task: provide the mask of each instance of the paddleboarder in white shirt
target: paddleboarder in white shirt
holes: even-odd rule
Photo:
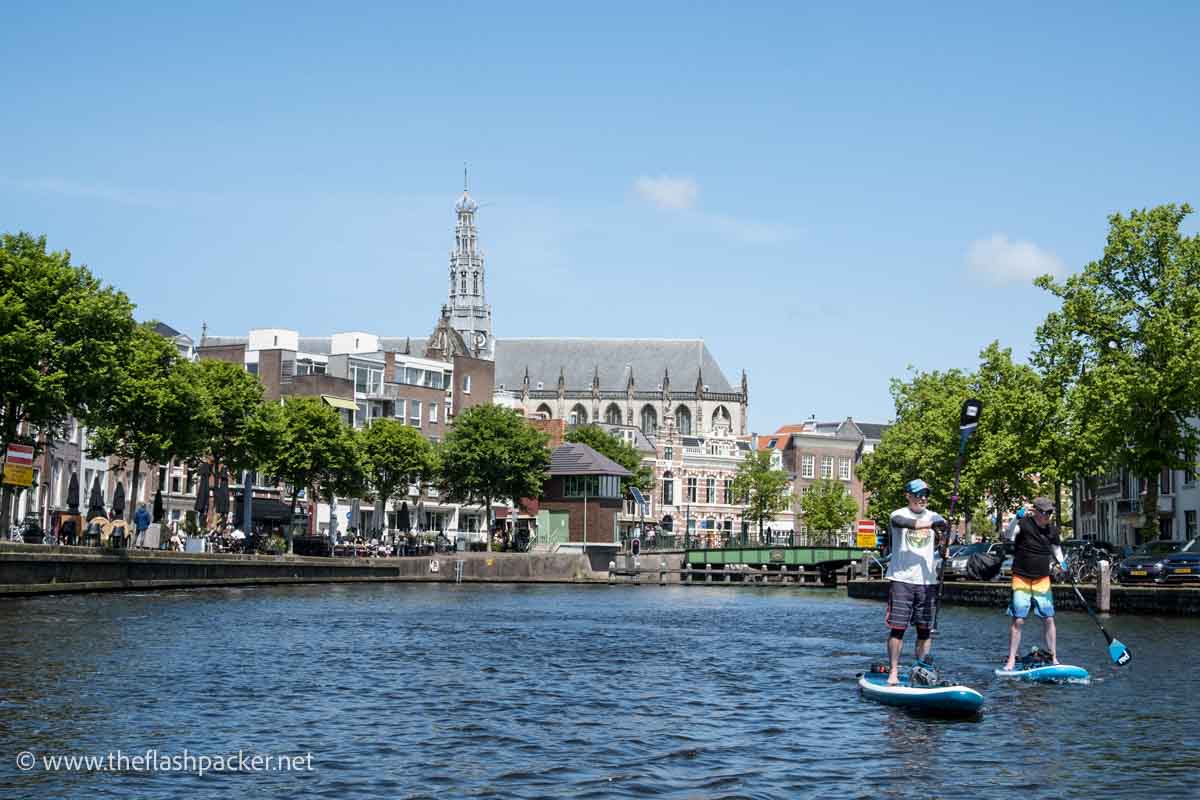
[[[918,662],[927,663],[932,643],[930,636],[935,614],[937,583],[935,559],[935,532],[943,534],[949,529],[943,517],[927,509],[930,488],[923,480],[915,479],[905,485],[908,505],[891,514],[891,540],[892,552],[886,576],[890,583],[885,623],[890,630],[887,646],[890,667],[888,684],[899,683],[899,661],[905,632],[910,624],[917,628],[915,654]]]

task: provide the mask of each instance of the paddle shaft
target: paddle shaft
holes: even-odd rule
[[[966,442],[970,435],[968,431],[960,440],[960,451],[956,462],[955,477],[951,498],[950,508],[947,516],[952,519],[958,496],[961,468],[965,455]],[[944,574],[945,562],[948,557],[948,543],[947,541],[938,570],[938,584],[937,599],[935,605],[935,613],[932,631],[936,633],[938,625],[944,587]]]
[[[1073,574],[1068,571],[1074,591],[1092,620],[1098,627],[1105,637],[1108,643],[1112,644],[1114,640],[1104,627],[1086,599],[1082,594],[1077,584]]]

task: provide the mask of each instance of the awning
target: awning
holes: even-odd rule
[[[326,403],[333,407],[352,411],[357,411],[357,405],[353,401],[333,396],[323,394],[321,397]]]

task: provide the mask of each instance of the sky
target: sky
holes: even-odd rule
[[[1024,361],[1055,298],[1031,284],[1037,274],[1069,275],[1102,254],[1110,214],[1172,202],[1200,203],[1200,90],[1195,53],[1200,5],[1173,3],[1011,3],[973,10],[968,4],[528,3],[64,3],[0,1],[0,231],[36,233],[133,299],[139,319],[159,319],[191,334],[245,335],[250,328],[284,327],[315,337],[352,329],[387,335],[428,335],[445,300],[456,201],[467,162],[498,337],[703,338],[732,383],[748,372],[751,429],[763,433],[810,417],[885,422],[894,416],[889,383],[918,371],[976,368],[980,351],[995,339]]]

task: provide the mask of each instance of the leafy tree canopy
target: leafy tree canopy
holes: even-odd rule
[[[771,453],[767,451],[757,451],[747,455],[739,466],[732,485],[733,495],[746,505],[742,518],[757,526],[760,535],[764,524],[770,522],[776,514],[789,508],[790,500],[787,491],[789,476],[785,471],[773,468],[771,464]]]
[[[470,408],[458,416],[442,447],[442,479],[450,502],[482,503],[490,522],[490,507],[493,500],[504,498],[536,497],[540,495],[549,465],[548,437],[536,429],[513,410],[493,405],[481,405]],[[492,535],[489,523],[488,544],[490,548]]]
[[[845,530],[856,518],[858,507],[856,502],[840,481],[829,479],[819,479],[809,486],[801,498],[800,504],[805,524],[810,530],[824,535],[831,540],[840,532]]]
[[[384,503],[407,495],[409,484],[420,484],[433,480],[439,472],[439,461],[434,447],[418,430],[394,419],[380,418],[373,421],[358,437],[366,479],[371,489]]]

